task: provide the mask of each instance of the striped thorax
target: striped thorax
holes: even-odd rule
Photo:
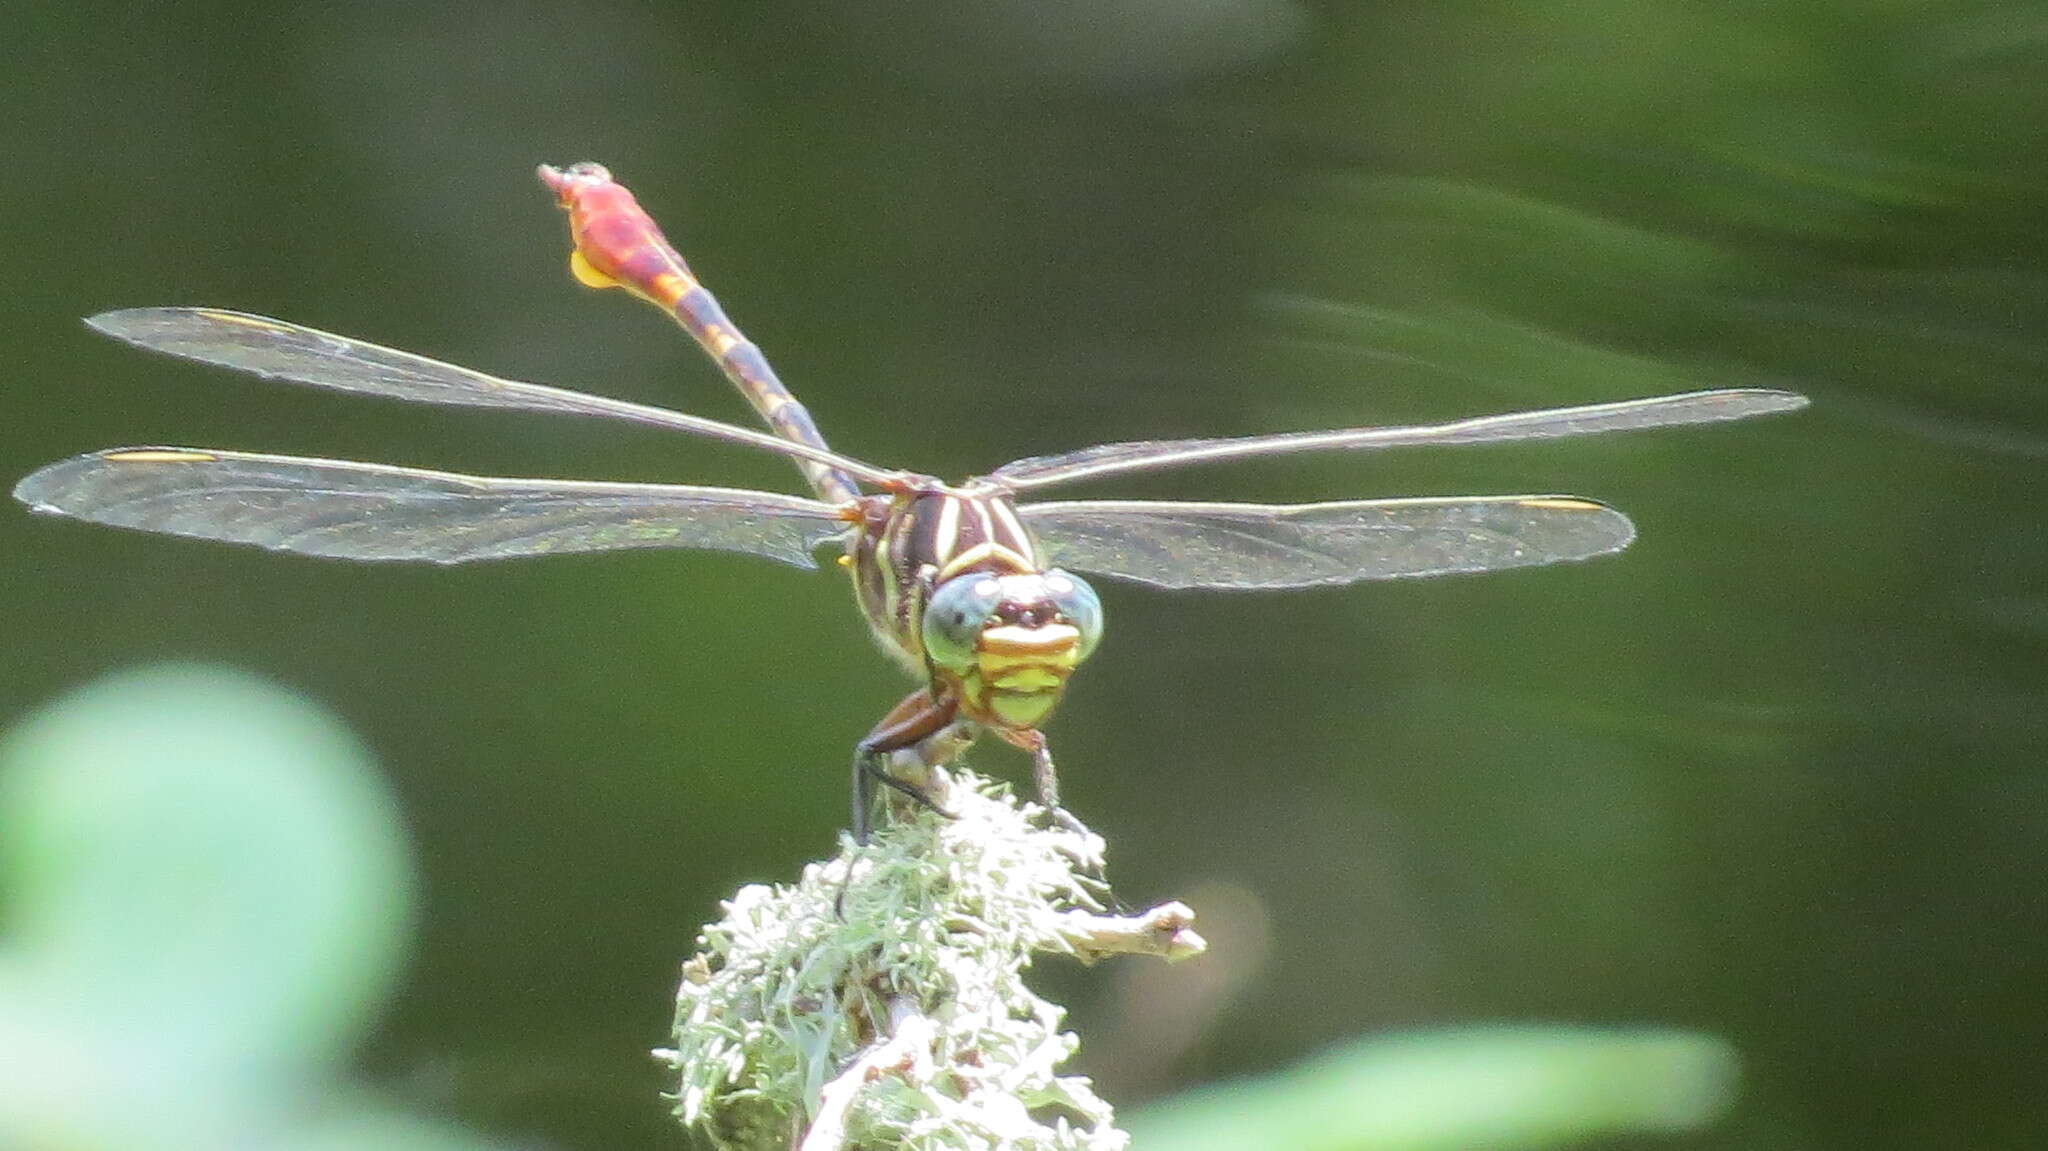
[[[899,494],[863,497],[861,528],[849,545],[849,562],[858,601],[883,646],[932,683],[934,692],[957,700],[965,717],[1008,732],[1034,729],[1051,716],[1072,670],[1092,652],[1101,635],[1101,607],[1093,590],[1079,577],[1047,566],[1043,552],[1005,493],[980,487],[958,488],[932,483]]]

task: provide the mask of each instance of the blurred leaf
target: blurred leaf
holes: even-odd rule
[[[373,1101],[361,1100],[319,1117],[274,1142],[268,1151],[483,1151],[496,1146],[464,1130],[381,1109]]]
[[[894,70],[974,85],[1033,83],[1055,88],[1168,80],[1247,65],[1296,45],[1308,30],[1308,16],[1291,0],[1112,0],[1088,4],[1050,4],[1028,0],[995,0],[963,7],[942,1],[876,8],[854,5],[826,16],[835,47],[872,65],[878,58]]]
[[[170,667],[125,675],[85,689],[41,711],[0,744],[0,863],[4,863],[14,990],[74,1036],[98,1037],[125,1060],[147,1065],[153,1051],[188,1077],[241,1069],[274,1081],[333,1064],[353,1045],[395,974],[409,909],[408,861],[396,816],[362,748],[327,714],[298,697],[229,671]]]
[[[1332,366],[1370,379],[1380,395],[1402,388],[1424,396],[1451,395],[1467,407],[1540,407],[1580,401],[1678,392],[1701,387],[1702,377],[1674,366],[1576,339],[1562,332],[1470,306],[1445,304],[1424,309],[1387,309],[1332,300],[1275,294],[1260,300],[1260,312],[1280,346],[1325,358]],[[1414,418],[1428,418],[1426,408]]]
[[[1674,356],[1673,345],[1698,338],[1702,306],[1751,266],[1736,253],[1684,235],[1525,194],[1455,181],[1358,175],[1315,180],[1272,217],[1274,242],[1289,253],[1284,282],[1259,296],[1256,317],[1267,338],[1289,355],[1293,370],[1351,382],[1392,403],[1403,419],[1442,412],[1441,396],[1457,397],[1460,408],[1543,405],[1689,390],[1741,380],[1719,357]],[[1410,395],[1434,402],[1410,405]]]
[[[1715,1118],[1731,1100],[1737,1059],[1723,1041],[1697,1033],[1569,1028],[1499,1027],[1377,1038],[1335,1049],[1283,1073],[1191,1091],[1129,1118],[1136,1151],[1188,1151],[1256,1147],[1287,1151],[1424,1151],[1446,1149],[1550,1147],[1605,1133],[1636,1130],[1674,1131],[1696,1128]]]

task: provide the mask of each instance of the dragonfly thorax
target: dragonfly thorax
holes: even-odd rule
[[[914,671],[930,676],[935,693],[956,699],[970,720],[1009,730],[1028,730],[1049,716],[1071,671],[1094,647],[1101,629],[1100,606],[1093,590],[1076,576],[1047,566],[1041,548],[1006,495],[1001,491],[934,484],[868,500],[848,556],[858,598],[879,639]]]

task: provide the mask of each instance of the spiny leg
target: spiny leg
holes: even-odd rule
[[[1011,730],[999,730],[997,734],[1007,742],[1030,753],[1033,758],[1033,777],[1039,800],[1055,821],[1068,830],[1079,832],[1087,829],[1060,804],[1056,772],[1048,741],[1043,732],[1037,729]]]
[[[917,748],[954,724],[958,714],[957,700],[935,698],[927,687],[905,696],[856,746],[852,766],[852,828],[856,844],[865,845],[870,833],[869,819],[874,797],[873,784],[879,782],[942,816],[953,817],[922,788],[892,774],[886,761],[895,752]],[[949,755],[936,760],[926,759],[933,767]]]

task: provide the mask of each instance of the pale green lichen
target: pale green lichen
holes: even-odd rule
[[[1064,1010],[1032,993],[1021,978],[1035,953],[1060,952],[1087,959],[1114,951],[1146,951],[1175,958],[1200,949],[1180,907],[1169,922],[1103,917],[1102,840],[1077,825],[1062,826],[1036,805],[1020,804],[1002,787],[961,771],[945,790],[952,820],[921,810],[902,812],[863,849],[843,838],[839,857],[807,867],[797,885],[744,887],[725,903],[725,917],[705,928],[679,990],[674,1048],[656,1053],[674,1068],[677,1117],[729,1151],[835,1146],[973,1151],[1119,1151],[1128,1141],[1085,1078],[1057,1073],[1079,1042],[1061,1027]],[[1112,925],[1110,933],[1090,935],[1090,925]]]

